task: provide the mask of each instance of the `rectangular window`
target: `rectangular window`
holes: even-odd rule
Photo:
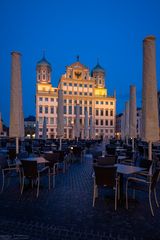
[[[84,101],[84,104],[87,104],[87,101]]]
[[[69,83],[69,86],[72,86],[72,83]]]
[[[41,106],[39,106],[39,113],[43,113],[43,107]]]
[[[65,82],[62,84],[65,86],[67,86],[67,83]]]
[[[43,118],[41,117],[39,117],[39,124],[42,124],[43,122]]]
[[[69,103],[72,104],[72,100],[69,100]]]
[[[106,120],[106,126],[108,126],[108,120]]]
[[[110,126],[113,126],[113,120],[110,120]]]
[[[106,116],[108,116],[108,110],[106,110]]]
[[[48,111],[48,106],[45,106],[45,112],[47,115]]]
[[[63,92],[65,96],[67,93],[66,91]]]
[[[51,98],[51,102],[54,102],[54,98]]]
[[[100,110],[96,109],[96,116],[99,116],[99,111]]]
[[[69,106],[69,114],[72,114],[72,106]]]
[[[77,83],[74,83],[74,86],[77,87]]]
[[[79,92],[79,95],[82,95],[82,92]]]
[[[113,105],[113,102],[110,102],[110,105]]]
[[[39,101],[43,101],[43,98],[41,97],[39,97]]]
[[[110,116],[113,116],[113,110],[110,110]]]
[[[89,85],[90,88],[92,88],[92,85]]]
[[[50,109],[50,113],[53,114],[54,112],[54,107],[51,107]]]
[[[92,107],[89,107],[89,115],[92,115]]]
[[[101,105],[103,105],[103,101],[101,101]]]
[[[89,96],[92,96],[92,93],[89,93]]]
[[[84,92],[84,96],[87,96],[87,92]]]
[[[50,118],[50,124],[54,124],[54,118]]]
[[[77,92],[74,92],[74,95],[77,95]]]
[[[67,114],[67,108],[68,107],[64,106],[64,114]]]
[[[84,107],[84,115],[87,110],[87,107]]]
[[[99,121],[101,122],[101,125],[103,125],[103,120]]]
[[[106,103],[107,106],[108,104],[108,102],[104,102]]]
[[[92,101],[89,101],[89,104],[92,105]]]
[[[79,84],[79,87],[82,87],[82,84]]]
[[[74,114],[76,114],[76,106],[74,106]]]
[[[87,87],[87,84],[84,84],[84,87]]]
[[[80,100],[79,103],[82,104],[82,100]]]
[[[96,125],[100,125],[98,123],[98,120],[96,120]]]
[[[103,110],[101,108],[100,113],[100,115],[103,116]]]
[[[80,107],[80,115],[82,115],[82,107]]]
[[[99,104],[98,100],[97,102],[96,100],[96,104]]]
[[[45,98],[45,101],[48,101],[48,98]]]
[[[64,103],[68,102],[66,101],[68,100],[64,99]]]
[[[73,92],[69,91],[69,95],[72,95],[72,93]]]

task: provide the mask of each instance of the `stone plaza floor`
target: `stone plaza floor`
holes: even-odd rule
[[[129,205],[129,210],[125,210],[125,204],[118,207],[117,211],[114,210],[114,192],[106,190],[101,190],[94,209],[92,206],[93,189],[92,166],[92,160],[91,155],[86,155],[84,163],[73,163],[67,171],[56,176],[56,187],[48,192],[47,180],[42,181],[42,187],[38,199],[36,197],[36,189],[25,189],[23,195],[20,194],[18,179],[12,180],[13,182],[5,188],[3,193],[0,196],[0,239],[15,239],[36,240],[41,239],[45,240],[50,239],[65,240],[69,239],[78,240],[101,240],[105,239],[114,240],[143,240],[160,239],[160,210],[154,204],[155,216],[153,217],[150,211],[147,193],[136,193],[136,200],[130,200]],[[158,190],[158,198],[160,202],[160,195]]]

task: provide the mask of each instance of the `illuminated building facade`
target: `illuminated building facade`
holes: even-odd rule
[[[60,87],[63,89],[64,107],[64,138],[71,139],[75,138],[75,127],[76,107],[77,103],[80,107],[80,138],[84,140],[84,125],[85,111],[88,111],[89,120],[92,115],[95,132],[94,130],[94,138],[98,139],[101,138],[109,139],[114,137],[115,133],[115,124],[116,104],[116,100],[115,96],[108,97],[107,90],[105,86],[105,72],[103,68],[97,63],[90,74],[89,68],[84,65],[79,61],[79,57],[77,57],[77,61],[69,66],[66,67],[66,73],[62,75],[62,76],[59,82],[58,87],[53,87],[51,83],[51,73],[52,69],[50,64],[43,56],[42,60],[37,63],[36,72],[37,72],[36,103],[36,120],[39,121],[39,132],[40,138],[42,135],[42,127],[44,115],[47,120],[47,134],[48,138],[57,138],[57,106],[58,90]],[[88,136],[89,139],[89,133]]]

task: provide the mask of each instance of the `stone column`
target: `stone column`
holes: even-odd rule
[[[153,36],[147,36],[143,41],[143,82],[142,103],[142,139],[145,141],[149,142],[153,142],[159,140],[159,136],[158,117],[158,112],[157,91],[157,86],[156,71],[156,67],[155,46],[155,37]],[[149,159],[153,159],[150,151],[149,154]]]
[[[17,52],[12,52],[11,54],[12,58],[11,71],[11,86],[10,105],[10,123],[9,136],[12,137],[16,137],[23,138],[24,136],[24,118],[23,114],[22,97],[22,89],[21,70],[21,64],[20,60],[21,54]]]
[[[0,136],[3,132],[3,125],[2,121],[1,112],[0,113]]]
[[[136,127],[137,123],[137,118],[136,101],[136,87],[132,85],[130,87],[130,93],[129,110],[129,136],[132,140],[132,149],[134,152],[134,138],[138,137],[137,136],[137,131]]]
[[[129,130],[129,102],[128,100],[125,104],[125,133],[126,143],[128,144]]]

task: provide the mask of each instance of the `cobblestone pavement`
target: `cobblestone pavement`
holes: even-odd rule
[[[72,164],[66,173],[57,175],[56,180],[56,185],[55,189],[47,190],[47,180],[43,179],[38,200],[36,197],[36,189],[25,189],[23,195],[20,194],[18,183],[18,179],[15,179],[7,186],[2,194],[0,194],[0,239],[15,240],[23,239],[30,240],[46,239],[82,240],[84,239],[99,240],[107,239],[112,240],[132,239],[130,240],[145,240],[160,239],[160,211],[154,204],[155,213],[155,217],[152,217],[150,212],[147,194],[143,195],[137,192],[136,200],[130,200],[129,205],[129,210],[126,210],[124,205],[118,206],[118,210],[114,212],[114,194],[110,191],[101,189],[99,197],[96,201],[95,209],[92,206],[93,186],[92,169],[92,160],[90,155],[87,155],[84,163],[76,163]],[[158,194],[159,200],[160,198],[160,194]]]

